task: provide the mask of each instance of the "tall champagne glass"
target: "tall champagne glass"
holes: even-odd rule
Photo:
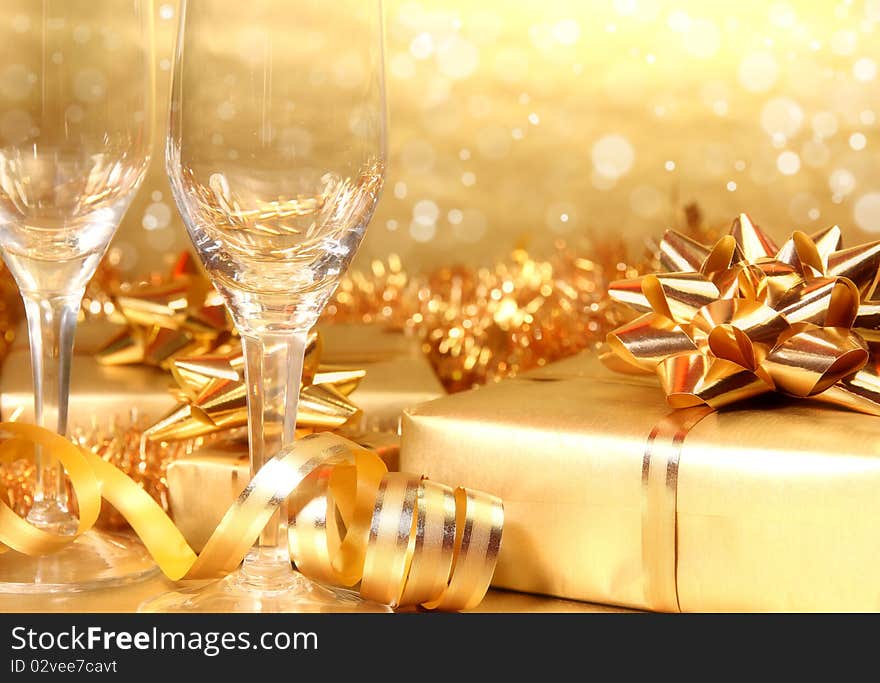
[[[152,3],[148,0],[2,0],[0,16],[0,253],[20,288],[27,316],[33,374],[36,423],[66,434],[70,367],[75,328],[82,295],[145,174],[149,159],[153,102]],[[0,556],[0,592],[81,590],[140,577],[154,568],[151,560],[139,544],[91,531],[58,553],[35,559],[11,551]],[[35,500],[27,519],[35,525],[62,534],[74,533],[76,520],[69,510],[63,473],[51,453],[37,452]]]
[[[234,319],[244,347],[252,475],[279,450],[293,444],[306,337],[355,254],[374,211],[384,178],[385,118],[381,0],[213,0],[209,2],[183,2],[178,40],[166,161],[174,195],[196,251]],[[365,607],[317,586],[292,571],[286,540],[286,514],[283,505],[237,572],[207,589],[174,592],[149,602],[143,610],[264,611],[319,611]]]

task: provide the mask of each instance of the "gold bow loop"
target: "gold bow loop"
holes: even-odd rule
[[[123,322],[126,326],[97,352],[97,360],[106,365],[145,364],[169,370],[177,385],[172,391],[179,401],[178,405],[144,432],[145,438],[155,441],[185,440],[247,426],[247,393],[242,346],[231,320],[218,294],[199,270],[188,252],[179,257],[168,278],[119,289],[113,296],[117,322]],[[365,375],[365,370],[321,363],[321,337],[313,330],[308,339],[297,418],[297,427],[314,431],[336,429],[359,419],[362,411],[348,398]]]
[[[611,297],[643,314],[610,333],[601,357],[610,368],[623,372],[656,373],[673,409],[704,405],[716,409],[772,390],[797,398],[812,398],[880,416],[880,366],[874,345],[880,346],[880,302],[872,302],[880,273],[880,241],[845,249],[837,225],[810,236],[796,230],[780,248],[743,213],[734,221],[731,231],[710,248],[674,231],[668,231],[660,245],[660,263],[670,271],[612,283],[608,290]]]
[[[103,345],[96,355],[100,363],[107,365],[143,364],[168,369],[175,358],[215,352],[235,336],[234,327],[220,296],[201,272],[190,254],[184,251],[176,261],[168,277],[137,284],[124,283],[109,293],[114,309],[109,319],[125,326],[120,332]]]

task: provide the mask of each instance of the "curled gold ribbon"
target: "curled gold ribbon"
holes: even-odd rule
[[[875,352],[880,303],[871,301],[880,278],[880,241],[843,250],[840,229],[836,226],[810,236],[795,231],[780,248],[744,214],[739,215],[728,234],[710,248],[669,230],[660,245],[660,262],[667,268],[681,270],[612,283],[609,296],[643,314],[610,333],[601,359],[617,371],[656,373],[673,409],[700,406],[716,409],[772,390],[797,398],[811,398],[880,416],[880,369]]]
[[[17,423],[0,423],[0,433],[9,437],[0,444],[0,463],[31,456],[36,446],[56,457],[68,473],[81,513],[75,536],[61,536],[39,529],[14,513],[0,498],[0,552],[12,550],[33,556],[55,552],[91,527],[98,517],[102,498],[115,507],[129,523],[166,576],[172,580],[219,578],[237,567],[281,502],[289,497],[294,515],[288,531],[292,559],[305,576],[344,587],[359,584],[363,597],[393,605],[421,605],[430,609],[457,610],[476,606],[488,590],[500,546],[503,523],[503,506],[500,499],[482,492],[446,486],[410,475],[388,472],[378,455],[330,432],[308,435],[267,462],[228,510],[198,556],[159,505],[119,469],[57,435],[39,427]]]

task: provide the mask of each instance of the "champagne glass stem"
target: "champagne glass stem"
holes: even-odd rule
[[[22,292],[28,325],[33,376],[35,423],[63,435],[67,432],[68,406],[71,360],[78,313],[83,292],[77,291],[73,293],[44,295],[34,292]],[[54,527],[61,532],[73,522],[67,508],[66,488],[62,466],[52,455],[38,448],[36,454],[36,479],[34,493],[34,504],[27,519],[40,527]]]
[[[297,411],[307,338],[307,331],[278,333],[242,334],[247,391],[250,463],[251,477],[270,459],[286,446],[294,441]],[[245,560],[243,571],[249,579],[264,583],[283,570],[285,576],[289,571],[290,558],[287,543],[287,506],[283,503],[263,531],[258,542]]]

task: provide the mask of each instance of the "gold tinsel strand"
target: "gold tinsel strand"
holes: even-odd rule
[[[623,240],[597,239],[577,249],[558,241],[555,253],[548,259],[535,259],[524,248],[516,249],[507,260],[482,268],[460,266],[443,267],[425,276],[413,276],[406,271],[397,255],[371,262],[369,270],[353,270],[342,280],[336,296],[325,312],[324,320],[334,322],[381,323],[410,332],[420,339],[425,353],[447,391],[457,391],[500,380],[571,355],[604,340],[606,333],[631,317],[631,313],[607,297],[607,286],[614,279],[629,278],[658,270],[657,244],[647,243],[643,254],[633,261]],[[701,241],[709,240],[716,231],[705,226],[698,206],[694,203],[684,207],[681,219],[686,233]]]

